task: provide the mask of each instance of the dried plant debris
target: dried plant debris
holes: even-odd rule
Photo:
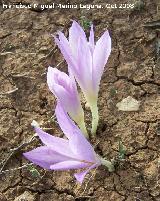
[[[148,22],[144,24],[144,27],[146,27],[154,29],[160,28],[160,20],[158,20],[154,21]]]

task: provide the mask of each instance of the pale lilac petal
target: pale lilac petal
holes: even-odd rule
[[[75,63],[71,48],[70,47],[68,42],[65,36],[61,33],[59,36],[60,36],[60,39],[58,39],[58,38],[54,36],[55,42],[58,46],[61,51],[61,52],[63,55],[65,59],[68,64],[69,65],[75,68],[76,70],[76,63]]]
[[[35,130],[42,142],[48,147],[57,152],[61,154],[69,157],[74,158],[76,157],[73,153],[69,146],[69,141],[62,138],[57,137],[50,135],[49,134],[45,132],[41,129],[37,127],[35,127]]]
[[[56,91],[56,87],[54,87],[54,83],[62,87],[72,95],[75,95],[75,91],[74,84],[73,85],[72,80],[66,73],[62,72],[55,68],[49,67],[48,70],[47,76],[49,81],[47,82],[51,81],[49,82],[52,83],[52,89],[53,87]]]
[[[69,140],[70,139],[71,139],[73,135],[73,130],[75,126],[74,122],[71,120],[64,110],[60,102],[58,100],[57,105],[55,111],[56,117],[59,125],[63,132]]]
[[[53,36],[55,40],[55,42],[61,51],[61,52],[63,55],[66,61],[70,61],[70,53],[69,55],[70,50],[69,46],[65,47],[64,46],[56,36]]]
[[[61,162],[67,160],[71,160],[71,158],[69,157],[67,157],[54,151],[50,148],[46,146],[42,146],[37,148],[30,151],[22,154],[27,158],[27,159],[31,161],[35,164],[40,166],[46,169],[50,169],[50,166],[53,164]]]
[[[78,65],[78,74],[76,74],[76,76],[80,85],[82,89],[84,88],[88,88],[90,90],[91,87],[92,89],[92,57],[91,52],[89,46],[89,44],[82,38],[80,38],[78,44],[78,57],[77,61]]]
[[[80,160],[85,160],[89,162],[94,162],[95,160],[95,156],[93,147],[91,145],[84,136],[81,132],[80,130],[69,117],[67,113],[66,113],[61,105],[61,104],[58,103],[55,111],[58,122],[62,130],[66,136],[69,140],[69,144],[72,151]]]
[[[94,42],[94,37],[93,24],[91,26],[89,39],[89,43],[91,51],[92,55],[93,53],[95,45]]]
[[[77,129],[74,129],[73,137],[69,140],[70,147],[74,154],[77,155],[78,158],[82,160],[86,160],[86,162],[91,162],[89,163],[95,162],[96,158],[95,160],[94,150],[90,143],[87,140],[84,136],[79,129],[75,128]]]
[[[65,170],[74,169],[78,169],[87,167],[87,165],[86,164],[79,161],[65,161],[63,162],[57,163],[53,165],[50,166],[50,169],[55,170]]]
[[[91,166],[86,170],[82,172],[74,174],[75,177],[78,182],[82,184],[83,180],[84,180],[84,178],[89,171],[97,166],[97,164],[95,164]]]
[[[84,38],[86,42],[86,39],[87,41],[85,33],[79,24],[75,21],[73,21],[71,28],[69,30],[69,43],[72,50],[72,52],[75,58],[77,57],[77,42],[79,37]]]
[[[93,78],[95,79],[93,79],[95,90],[98,91],[99,85],[104,68],[109,56],[111,52],[111,39],[108,31],[106,31],[97,42],[94,50],[93,57]]]
[[[63,105],[65,109],[70,115],[73,119],[83,114],[82,108],[80,102],[78,93],[76,88],[76,84],[73,77],[69,77],[67,74],[62,72],[55,68],[50,67],[48,68],[47,77],[47,81],[49,88],[51,91],[58,99]]]
[[[65,73],[60,71],[56,68],[48,67],[47,77],[47,81],[49,88],[52,92],[53,94],[55,90],[56,89],[55,84],[62,86],[65,90],[66,86],[68,90],[72,90],[71,89],[69,89],[69,85],[70,87],[71,83],[69,76]]]
[[[70,112],[74,112],[77,108],[79,106],[74,98],[74,97],[71,96],[71,94],[69,94],[69,92],[65,90],[62,86],[54,84],[56,85],[53,86],[55,86],[54,93],[58,99],[63,105],[65,107],[66,111],[70,113]]]
[[[58,31],[59,41],[60,39],[61,44],[63,44],[66,50],[69,51],[70,49],[70,47],[69,42],[65,36],[62,32]]]

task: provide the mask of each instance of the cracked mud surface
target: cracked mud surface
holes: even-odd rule
[[[94,22],[96,31],[95,33],[97,39],[101,34],[107,27],[111,34],[113,45],[111,55],[101,81],[101,87],[99,95],[99,104],[100,122],[96,140],[92,140],[96,146],[95,150],[101,155],[110,159],[117,157],[118,151],[118,143],[120,138],[127,151],[125,161],[120,163],[114,173],[108,173],[106,169],[102,167],[92,171],[86,178],[82,186],[76,183],[71,171],[63,172],[45,171],[37,167],[42,177],[34,177],[28,169],[19,170],[0,175],[0,201],[64,201],[83,201],[87,200],[104,201],[160,201],[160,187],[159,174],[160,160],[159,155],[160,143],[160,60],[157,55],[156,46],[157,36],[158,30],[142,26],[147,22],[160,19],[160,15],[157,10],[158,2],[149,0],[145,3],[144,8],[133,10],[129,10],[109,9],[104,12],[95,9],[87,11],[83,10],[52,10],[47,9],[43,11],[39,11],[24,9],[8,9],[4,10],[0,9],[0,24],[2,28],[0,32],[0,98],[0,124],[1,128],[0,139],[0,156],[1,162],[7,158],[13,148],[17,147],[27,139],[31,138],[34,133],[30,125],[33,119],[39,122],[42,127],[49,128],[48,132],[57,136],[63,136],[57,124],[52,119],[55,99],[49,91],[46,82],[46,71],[48,65],[56,66],[63,58],[50,36],[58,30],[62,30],[66,35],[71,23],[71,19],[79,20],[82,15]],[[129,96],[131,96],[142,103],[138,112],[128,112],[118,111],[116,107],[116,103]],[[22,151],[29,150],[40,143],[36,140],[19,151],[10,158],[4,169],[10,169],[17,168],[27,162],[22,156]],[[64,63],[57,68],[66,71],[66,64]],[[24,0],[23,3],[34,3],[28,0]],[[44,1],[47,3],[53,2],[51,1]],[[71,3],[76,3],[76,1],[71,1]],[[84,1],[86,4],[90,1]],[[95,4],[99,2],[95,0]]]

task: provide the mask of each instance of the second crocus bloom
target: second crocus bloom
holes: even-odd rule
[[[88,139],[88,136],[84,121],[84,114],[80,101],[79,96],[74,79],[66,74],[67,73],[62,72],[55,68],[50,67],[48,68],[47,77],[47,81],[49,88],[53,94],[57,97],[58,100],[63,106],[66,111],[75,122],[77,123],[81,130]]]
[[[100,157],[96,154],[92,146],[82,134],[78,127],[74,123],[69,117],[65,110],[63,108],[60,103],[58,103],[55,111],[58,122],[67,139],[52,136],[45,132],[37,126],[35,126],[35,130],[37,134],[43,143],[44,145],[23,154],[27,159],[40,166],[46,169],[53,170],[64,170],[77,169],[81,169],[81,172],[75,174],[76,180],[82,183],[85,176],[90,170],[102,164]]]
[[[82,28],[77,22],[73,21],[72,25],[69,31],[69,40],[65,37],[63,33],[58,32],[58,38],[55,37],[55,40],[61,51],[68,64],[69,68],[72,72],[81,88],[88,103],[91,109],[92,115],[92,133],[95,134],[97,129],[98,121],[99,120],[97,102],[100,82],[102,74],[104,70],[105,64],[106,64],[111,51],[111,39],[108,31],[105,31],[98,41],[95,43],[94,39],[94,35],[93,26],[91,26],[89,41],[87,39],[85,33]]]

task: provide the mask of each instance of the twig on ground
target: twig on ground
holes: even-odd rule
[[[23,54],[34,55],[38,53],[34,52],[16,52],[18,53],[14,52],[2,52],[1,51],[0,56],[5,56],[9,54],[15,54],[13,55],[18,54]]]
[[[29,74],[29,71],[28,73],[18,74],[12,74],[11,77],[15,78],[19,78],[23,77],[33,79],[35,79],[35,77],[31,77]]]
[[[62,61],[57,64],[54,68],[56,68],[60,66],[64,61],[64,58]],[[40,75],[42,76],[46,74],[48,73],[46,72],[45,72]]]
[[[0,170],[0,175],[2,173],[9,160],[16,154],[19,150],[28,145],[35,140],[36,135],[33,136],[27,141],[21,144],[17,147],[13,149],[11,149],[11,152],[7,158],[3,160],[1,164],[2,164],[2,166]]]
[[[3,174],[13,171],[21,170],[21,169],[29,167],[27,166],[32,166],[34,164],[32,163],[29,163],[25,164],[20,167],[15,168],[6,170],[0,172],[0,175]]]
[[[2,52],[1,54],[0,52],[0,56],[4,56],[10,54],[15,54],[12,52]]]
[[[56,45],[51,49],[51,50],[45,57],[46,59],[51,56],[57,52]]]
[[[100,142],[99,140],[93,147],[94,147],[94,149],[97,147]]]
[[[19,89],[17,88],[14,89],[6,92],[0,93],[0,95],[8,95],[13,93],[17,91]]]

